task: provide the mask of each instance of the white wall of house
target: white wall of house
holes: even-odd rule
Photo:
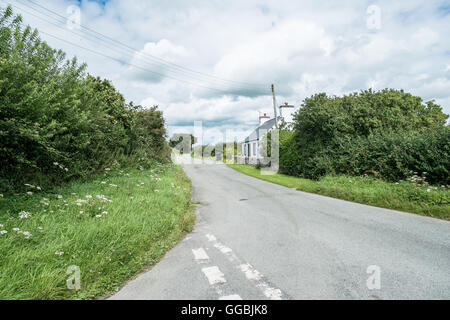
[[[253,158],[262,158],[259,141],[255,140],[247,143],[244,143],[242,146],[242,155],[246,157]]]

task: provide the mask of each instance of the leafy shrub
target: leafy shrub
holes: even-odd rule
[[[379,92],[366,91],[342,97],[329,97],[324,94],[319,94],[305,100],[303,107],[296,115],[294,125],[296,145],[299,161],[296,174],[309,178],[317,179],[328,174],[347,174],[352,175],[371,174],[384,179],[393,180],[406,179],[412,172],[429,172],[429,182],[448,184],[450,171],[449,156],[450,142],[449,129],[445,125],[448,116],[443,113],[441,107],[431,102],[423,103],[422,99],[400,91],[386,89]]]
[[[279,155],[280,173],[294,176],[299,174],[300,168],[300,156],[298,152],[295,136],[294,132],[286,130],[280,131],[279,140],[280,146],[279,151]]]

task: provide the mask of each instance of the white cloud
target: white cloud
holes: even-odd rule
[[[112,80],[127,99],[149,106],[159,104],[172,128],[177,128],[199,119],[211,130],[224,130],[229,127],[238,129],[242,134],[254,128],[258,118],[258,110],[269,113],[273,112],[269,85],[275,82],[280,102],[288,101],[298,107],[306,96],[321,92],[338,95],[369,88],[397,88],[419,95],[425,100],[436,99],[437,103],[441,103],[446,113],[450,113],[450,39],[447,34],[450,21],[448,6],[444,0],[419,1],[415,0],[396,2],[380,0],[375,3],[381,10],[381,29],[369,30],[366,25],[368,8],[372,1],[340,1],[234,0],[224,2],[175,0],[171,1],[110,0],[104,5],[92,0],[81,0],[82,24],[136,49],[128,51],[117,44],[106,45],[97,39],[87,40],[85,31],[76,36],[65,28],[57,28],[30,15],[24,14],[26,22],[40,29],[75,43],[164,75],[165,77],[128,66],[43,35],[52,46],[65,50],[69,56],[75,55],[89,64],[89,72]],[[50,0],[41,4],[65,16],[67,6],[73,1]],[[142,53],[150,54],[199,72],[172,67],[142,58]],[[31,12],[17,1],[12,2],[18,6]],[[209,77],[204,74],[213,74],[221,79]]]

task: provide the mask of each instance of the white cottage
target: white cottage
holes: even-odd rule
[[[242,144],[242,156],[246,159],[251,163],[257,163],[258,159],[263,159],[264,150],[261,150],[261,140],[264,135],[272,130],[276,128],[275,118],[271,118],[265,113],[264,116],[260,116],[259,121],[259,127],[254,130],[244,141]],[[280,106],[279,111],[281,116],[278,119],[278,124],[281,124],[283,120],[289,124],[293,122],[293,115],[295,111],[294,106],[287,104]]]
[[[276,128],[275,118],[271,119],[265,113],[264,116],[260,117],[260,122],[259,127],[248,136],[245,140],[242,145],[242,155],[246,158],[250,158],[259,159],[263,157],[263,152],[260,148],[261,139],[266,133]],[[279,116],[278,120],[279,122],[283,119]]]

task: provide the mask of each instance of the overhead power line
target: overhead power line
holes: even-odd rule
[[[137,53],[153,63],[168,69],[173,72],[181,72],[188,76],[192,77],[198,81],[206,81],[206,79],[199,79],[198,77],[208,78],[208,81],[218,81],[230,84],[238,85],[243,89],[249,87],[249,89],[265,90],[269,87],[260,83],[251,83],[226,79],[194,70],[171,62],[145,52],[140,52],[136,49],[117,40],[82,25],[79,27],[89,32],[89,35],[94,37],[99,40],[106,41],[119,45],[122,49],[125,48],[135,54]],[[69,20],[68,18],[31,0],[26,1],[48,12],[60,18],[65,22]],[[56,18],[50,16],[35,8],[23,3],[24,1],[18,1],[23,5],[41,14],[56,20]]]
[[[128,65],[147,72],[157,75],[161,77],[165,77],[188,84],[199,87],[224,93],[226,93],[229,91],[206,86],[205,86],[187,81],[182,79],[180,79],[170,76],[151,70],[142,67],[122,60],[105,54],[100,52],[74,43],[44,31],[40,30],[36,28],[39,32],[53,38],[66,43],[77,47],[90,52],[104,57],[110,59],[119,63]],[[20,23],[24,28],[27,25]]]

